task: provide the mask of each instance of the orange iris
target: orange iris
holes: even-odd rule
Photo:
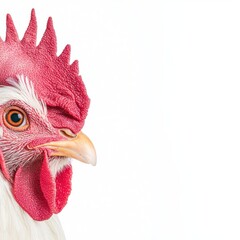
[[[29,124],[28,120],[27,115],[24,110],[18,107],[14,106],[10,107],[5,110],[4,119],[4,124],[10,129],[18,131],[23,131],[27,129],[29,125]]]

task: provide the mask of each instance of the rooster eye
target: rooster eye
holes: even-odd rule
[[[29,125],[29,123],[25,111],[17,107],[10,107],[5,110],[4,119],[4,124],[10,129],[18,131],[23,131],[27,129]]]

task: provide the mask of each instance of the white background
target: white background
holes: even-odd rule
[[[91,99],[91,105],[84,129],[95,144],[98,155],[98,163],[95,168],[74,161],[73,191],[67,206],[59,215],[68,240],[104,240],[185,240],[240,239],[240,1],[223,1],[211,0],[199,1],[107,0],[23,1],[1,1],[0,6],[0,34],[5,36],[5,14],[10,11],[21,38],[27,26],[31,8],[35,7],[39,26],[39,40],[43,32],[48,17],[52,15],[58,39],[58,54],[68,42],[72,45],[72,60],[79,59],[81,72]]]

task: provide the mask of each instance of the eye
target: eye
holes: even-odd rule
[[[9,128],[10,129],[18,131],[22,131],[26,130],[29,126],[27,115],[24,110],[18,107],[14,106],[6,109],[4,114],[4,118],[3,118],[5,126]]]

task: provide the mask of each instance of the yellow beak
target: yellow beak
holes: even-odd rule
[[[96,152],[93,144],[89,138],[83,133],[79,132],[75,138],[69,138],[69,140],[52,142],[47,143],[40,145],[53,150],[55,151],[52,151],[51,156],[61,156],[73,158],[81,161],[85,163],[91,164],[95,167],[97,160],[96,156]]]

